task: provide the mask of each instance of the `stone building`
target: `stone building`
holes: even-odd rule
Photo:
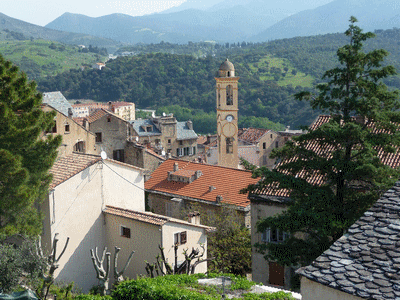
[[[72,106],[75,117],[87,117],[89,116],[98,110],[104,109],[113,113],[119,116],[124,120],[131,121],[135,120],[135,104],[131,102],[118,101],[114,102],[107,102],[109,103],[103,102],[89,102],[74,104]]]
[[[86,118],[86,125],[90,131],[95,134],[96,147],[106,152],[107,156],[115,160],[123,162],[125,161],[125,148],[128,140],[132,140],[133,130],[131,123],[112,113],[104,109],[101,109]]]
[[[169,115],[152,117],[152,119],[138,120],[131,122],[134,130],[134,135],[137,136],[137,140],[140,144],[149,145],[159,154],[163,154],[190,160],[194,159],[197,152],[197,135],[193,129],[193,125],[191,121],[182,122],[178,122],[174,116],[171,114]]]
[[[219,70],[215,79],[216,81],[217,132],[218,148],[218,165],[228,167],[237,168],[239,163],[238,152],[238,83],[239,77],[235,77],[235,71],[234,66],[227,58],[220,66]]]
[[[46,104],[42,105],[42,110],[47,112],[51,111],[55,111],[56,115],[54,119],[54,124],[53,128],[49,131],[42,134],[45,135],[62,135],[62,142],[58,150],[58,158],[63,157],[74,152],[84,153],[89,154],[98,154],[100,150],[96,145],[95,140],[95,135],[69,117],[49,105]]]
[[[146,146],[140,144],[136,142],[131,141],[127,141],[125,148],[125,162],[132,165],[145,169],[145,182],[149,178],[151,173],[158,168],[158,166],[166,159],[159,155],[151,149]]]
[[[246,187],[250,184],[254,184],[259,180],[252,178],[252,172],[244,170],[198,163],[175,159],[169,159],[164,162],[151,174],[151,178],[145,183],[145,188],[148,193],[148,202],[150,209],[156,213],[177,218],[181,217],[182,209],[189,208],[191,204],[195,204],[208,214],[217,213],[222,204],[233,205],[238,212],[243,218],[243,224],[250,228],[250,202],[247,198],[247,194],[239,194],[240,190]]]

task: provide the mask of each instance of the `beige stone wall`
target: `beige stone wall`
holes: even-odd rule
[[[152,263],[156,262],[156,258],[160,253],[158,246],[162,244],[162,236],[161,227],[159,226],[122,217],[108,214],[105,214],[105,220],[106,226],[105,234],[107,243],[106,243],[112,254],[112,267],[114,264],[114,247],[116,246],[122,249],[119,254],[119,270],[121,270],[125,264],[132,250],[135,252],[129,266],[124,275],[125,278],[135,279],[139,275],[147,275],[145,268],[145,260],[152,264]],[[130,228],[131,238],[121,237],[121,226]]]
[[[251,244],[253,245],[256,243],[262,243],[261,237],[262,237],[261,233],[258,233],[256,229],[256,225],[259,220],[282,213],[286,209],[282,206],[278,206],[256,203],[252,202],[251,205]],[[257,252],[254,246],[252,246],[252,280],[256,282],[261,282],[264,284],[269,284],[269,263],[265,259],[263,255]],[[288,276],[285,279],[285,288],[290,282],[290,269],[285,267],[285,272]]]
[[[326,300],[360,300],[365,298],[359,297],[331,288],[310,280],[305,277],[301,277],[301,290],[302,300],[317,300],[321,299]]]
[[[133,102],[130,106],[124,106],[116,107],[114,113],[116,114],[125,120],[130,121],[136,120],[135,119],[135,106]]]
[[[58,157],[63,157],[74,152],[74,147],[76,143],[83,141],[85,145],[83,153],[92,154],[99,154],[100,152],[99,147],[96,147],[95,139],[95,135],[84,128],[71,119],[56,110],[56,115],[55,119],[57,129],[55,133],[46,133],[53,135],[61,135],[63,140],[61,145],[58,149]],[[52,107],[46,106],[42,109],[47,112],[49,111],[53,111]],[[66,131],[67,128],[69,124],[69,131]]]
[[[106,115],[101,118],[93,122],[89,125],[90,131],[94,133],[102,133],[102,141],[96,143],[96,147],[102,149],[107,153],[107,157],[113,159],[113,150],[123,150],[126,144],[127,138],[129,138],[133,131],[132,126],[128,123],[114,116],[110,115]],[[111,116],[110,122],[108,122],[108,116]]]
[[[203,259],[207,259],[207,236],[204,229],[189,225],[185,225],[180,223],[168,222],[163,227],[163,233],[162,238],[165,251],[165,255],[168,261],[172,265],[174,265],[175,256],[173,247],[174,243],[174,234],[179,233],[183,231],[187,231],[187,242],[184,244],[178,246],[178,263],[183,262],[185,258],[183,252],[185,250],[187,250],[189,255],[193,247],[195,249],[199,249],[201,254],[203,251],[200,245],[203,245],[205,251],[204,254]],[[207,262],[198,265],[195,270],[195,273],[205,273],[207,270]],[[195,261],[191,262],[194,263]]]
[[[282,142],[280,141],[280,137],[277,132],[271,131],[263,135],[258,144],[259,150],[259,165],[261,166],[265,166],[271,169],[274,165],[276,159],[273,159],[269,158],[270,155],[273,149],[277,148],[276,142],[278,142],[278,147],[282,147]],[[265,148],[264,150],[264,146],[265,144]]]
[[[220,208],[221,207],[213,204],[209,204],[202,202],[191,201],[187,200],[177,201],[171,200],[173,197],[169,196],[148,192],[148,203],[151,211],[157,214],[167,215],[167,204],[170,204],[171,213],[169,216],[187,221],[187,216],[184,214],[187,212],[193,210],[199,211],[201,215],[208,214],[217,214]],[[243,225],[250,229],[251,223],[251,215],[250,211],[245,212],[243,211],[238,211],[242,219]],[[201,222],[201,224],[207,224]]]

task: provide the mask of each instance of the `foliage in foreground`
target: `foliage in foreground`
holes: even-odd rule
[[[26,239],[20,247],[14,247],[13,245],[0,243],[0,292],[6,293],[14,291],[21,285],[28,285],[34,290],[38,289],[41,284],[41,279],[42,271],[45,267],[45,261],[40,257],[36,255],[36,249],[33,241]]]
[[[205,274],[196,274],[194,275],[170,275],[153,278],[140,278],[136,280],[125,281],[119,284],[112,294],[112,298],[116,300],[124,300],[128,299],[133,300],[145,299],[150,300],[198,300],[221,300],[223,291],[221,287],[211,286],[203,286],[197,283],[198,278],[205,278]],[[226,287],[226,290],[249,290],[254,283],[242,277],[235,276],[231,274],[211,274],[210,277],[218,277],[222,275],[230,277],[234,284]],[[243,298],[247,300],[254,300],[293,299],[291,295],[283,292],[273,293],[256,294],[250,293]]]
[[[54,138],[50,135],[42,139],[40,137],[43,131],[48,130],[53,126],[54,113],[44,113],[41,108],[42,95],[36,91],[36,83],[27,81],[25,73],[20,73],[18,68],[0,56],[0,193],[0,234],[5,234],[9,236],[16,233],[34,235],[41,233],[41,225],[39,213],[34,204],[39,202],[46,196],[51,178],[48,172],[57,156],[57,149],[61,142],[61,136]]]
[[[251,192],[258,188],[262,188],[273,183],[277,190],[285,189],[290,191],[291,202],[286,211],[281,214],[261,220],[257,227],[258,232],[263,232],[268,228],[277,228],[282,232],[290,233],[290,237],[282,243],[270,243],[257,245],[259,251],[264,252],[267,259],[276,261],[282,265],[307,265],[333,244],[380,196],[386,190],[399,178],[399,171],[384,164],[378,156],[378,152],[395,153],[400,146],[400,104],[398,91],[389,91],[382,79],[396,73],[392,66],[382,66],[382,62],[388,52],[382,49],[366,53],[362,51],[364,41],[374,36],[372,33],[363,33],[359,27],[354,25],[357,20],[352,16],[349,28],[345,33],[350,39],[349,44],[338,49],[337,54],[341,66],[327,71],[324,76],[329,82],[317,86],[319,94],[315,96],[306,91],[295,95],[300,100],[309,101],[312,108],[329,114],[330,118],[328,122],[298,137],[273,153],[273,157],[280,158],[282,162],[273,172],[263,167],[254,171],[254,175],[261,178],[258,184],[247,188]],[[308,180],[317,174],[319,180]]]

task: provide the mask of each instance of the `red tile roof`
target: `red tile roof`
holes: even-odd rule
[[[103,212],[106,213],[131,219],[152,224],[161,226],[168,222],[173,222],[186,225],[189,225],[206,229],[207,232],[213,231],[215,228],[199,224],[190,223],[185,221],[165,216],[156,214],[149,212],[143,212],[135,211],[107,205]]]
[[[124,106],[131,106],[135,104],[133,103],[128,102],[124,102],[120,101],[122,102],[112,102],[112,107],[116,108]]]
[[[73,117],[72,119],[78,124],[82,126],[83,126],[84,120],[87,118],[83,117]]]
[[[270,131],[269,129],[253,128],[244,128],[238,131],[238,139],[242,140],[249,143],[255,143],[259,141],[264,134]]]
[[[116,207],[107,205],[104,211],[106,213],[123,217],[140,221],[156,225],[162,225],[168,222],[169,218],[165,216],[155,214],[148,212],[140,212]]]
[[[73,153],[61,158],[57,160],[49,171],[53,176],[53,178],[49,188],[52,189],[85,169],[90,166],[101,160],[101,157],[96,155],[84,154]]]
[[[246,187],[250,184],[255,184],[258,180],[251,177],[251,172],[244,170],[184,161],[176,159],[169,159],[164,162],[151,174],[151,178],[145,183],[146,190],[150,192],[157,192],[168,193],[175,197],[186,197],[215,203],[218,195],[222,195],[222,203],[235,205],[241,207],[245,207],[250,204],[246,194],[239,194],[240,190]],[[180,172],[187,171],[201,171],[202,175],[197,179],[190,183],[177,182],[173,181],[168,181],[168,172],[173,170],[174,163],[177,163]],[[210,192],[210,186],[216,187]]]
[[[98,120],[104,116],[108,114],[109,114],[109,112],[103,109],[99,109],[92,114],[87,117],[88,122],[91,123],[92,123]]]
[[[277,185],[269,185],[269,186],[253,191],[251,196],[258,195],[274,197],[283,197],[288,198],[290,195],[290,191],[285,189],[276,189]],[[400,167],[400,152],[398,151],[395,153],[387,153],[382,150],[378,151],[378,156],[384,164],[394,168]],[[306,149],[311,150],[318,155],[322,157],[331,158],[331,151],[333,151],[333,146],[328,145],[324,146],[317,142],[311,141],[306,147]],[[315,185],[323,184],[324,180],[323,175],[316,173],[311,175],[305,173],[307,172],[303,171],[297,174],[300,178],[304,178],[308,175],[307,181],[312,184],[317,184]],[[326,115],[320,115],[313,124],[309,128],[310,131],[314,130],[324,124],[329,122],[332,116]],[[277,165],[278,169],[280,165],[294,160],[297,158],[293,158],[286,160]],[[371,127],[375,126],[372,123]]]

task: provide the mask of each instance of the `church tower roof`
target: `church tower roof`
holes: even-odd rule
[[[227,58],[220,66],[219,70],[222,71],[234,71],[235,69],[234,70],[234,66]]]

